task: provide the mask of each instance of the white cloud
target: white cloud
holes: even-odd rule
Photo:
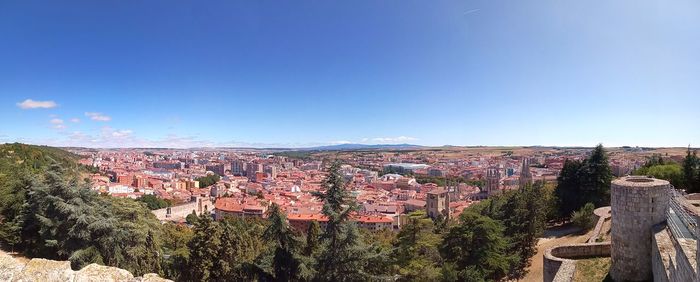
[[[79,123],[80,121],[80,119],[78,118],[73,118],[69,120],[74,123]]]
[[[35,101],[31,99],[26,99],[25,101],[18,103],[17,104],[18,107],[22,109],[37,109],[41,108],[45,109],[52,108],[56,107],[58,105],[53,101]]]
[[[418,140],[417,138],[405,136],[400,136],[396,137],[382,137],[372,138],[371,140],[376,142],[383,143],[398,143]]]
[[[119,138],[131,136],[132,132],[131,130],[119,130],[117,131],[112,132],[112,136],[115,137]]]
[[[85,116],[89,117],[91,120],[100,121],[110,121],[111,119],[112,118],[108,116],[98,112],[85,112]]]
[[[336,145],[345,144],[349,144],[353,143],[351,141],[343,140],[339,140],[337,141],[332,141],[329,143]]]
[[[65,129],[66,127],[63,120],[58,118],[54,118],[49,121],[53,126],[53,128],[58,129]]]
[[[101,139],[105,139],[107,140],[116,138],[120,138],[122,139],[131,137],[133,131],[128,129],[120,130],[115,129],[109,126],[103,126],[101,129],[101,136],[100,134]]]

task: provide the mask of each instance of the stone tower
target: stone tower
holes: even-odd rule
[[[441,188],[427,192],[426,207],[428,216],[434,219],[441,215],[446,219],[450,218],[449,217],[449,191]]]
[[[529,167],[530,166],[530,162],[528,158],[526,157],[524,158],[523,158],[521,170],[519,180],[519,185],[521,188],[527,186],[528,184],[532,184],[532,174]]]
[[[612,234],[611,249],[612,264],[610,270],[611,277],[616,281],[647,281],[652,279],[652,227],[666,220],[666,210],[668,209],[669,195],[671,187],[668,181],[645,177],[632,176],[615,179],[611,185]]]
[[[500,177],[501,179],[499,167],[498,169],[497,165],[492,167],[487,168],[486,181],[486,188],[484,192],[489,196],[493,194],[498,192],[500,189]]]

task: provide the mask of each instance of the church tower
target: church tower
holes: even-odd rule
[[[499,192],[500,190],[500,180],[501,176],[500,174],[500,170],[497,165],[492,167],[487,168],[486,181],[486,188],[484,192],[486,192],[487,196],[489,196]]]
[[[530,160],[526,157],[524,157],[522,161],[522,165],[520,173],[519,182],[520,189],[530,184],[532,184],[532,174],[530,171]]]

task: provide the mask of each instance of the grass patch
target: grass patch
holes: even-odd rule
[[[599,282],[604,280],[608,274],[610,268],[611,262],[611,258],[596,258],[577,260],[576,263],[576,270],[574,276],[574,282],[590,282],[594,281]]]

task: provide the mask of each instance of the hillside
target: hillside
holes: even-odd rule
[[[31,145],[16,143],[0,144],[0,175],[14,168],[19,169],[27,169],[34,173],[41,172],[48,168],[53,161],[57,162],[67,169],[73,169],[78,167],[77,161],[79,156],[61,149],[52,147]]]

